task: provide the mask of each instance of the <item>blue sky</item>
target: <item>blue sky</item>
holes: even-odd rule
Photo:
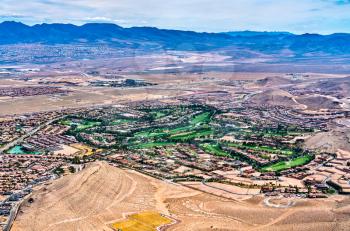
[[[350,32],[350,0],[167,0],[40,0],[25,0],[20,2],[16,0],[0,0],[0,21],[10,20],[21,21],[28,24],[61,22],[65,23],[82,24],[90,22],[112,22],[125,27],[136,26],[154,26],[163,28],[215,32],[241,30],[276,31],[288,31],[296,33],[316,33],[327,34],[337,32]]]

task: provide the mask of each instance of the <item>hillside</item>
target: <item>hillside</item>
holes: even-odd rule
[[[132,172],[122,170],[111,166],[104,162],[97,162],[92,164],[79,173],[62,178],[54,182],[54,183],[35,192],[33,196],[34,202],[32,203],[26,202],[13,226],[12,230],[31,230],[35,231],[46,230],[101,230],[112,230],[109,225],[116,220],[123,219],[124,214],[155,210],[162,213],[167,214],[167,210],[156,193],[167,184]],[[184,189],[177,190],[170,185],[169,189],[179,194],[189,192]]]
[[[307,201],[299,200],[295,206],[287,209],[280,209],[266,207],[259,196],[248,199],[239,199],[235,200],[222,198],[191,189],[183,186],[157,180],[132,171],[124,170],[113,167],[104,162],[97,162],[91,164],[81,172],[59,179],[46,186],[34,191],[32,196],[34,200],[31,204],[27,201],[21,206],[20,211],[12,228],[13,231],[69,230],[108,230],[112,231],[112,224],[125,219],[129,214],[147,211],[153,211],[168,215],[179,222],[171,226],[167,230],[251,230],[290,230],[291,226],[295,230],[328,230],[332,229],[345,230],[348,224],[348,208],[346,203],[338,206],[334,200],[322,201]],[[342,198],[336,198],[341,204]],[[339,211],[332,211],[337,207]]]
[[[341,106],[339,102],[335,101],[330,98],[323,96],[301,96],[303,97],[298,97],[297,102],[299,102],[301,104],[306,105],[309,110],[313,110],[330,109],[341,109]]]
[[[288,107],[298,106],[299,105],[294,99],[293,95],[292,95],[286,91],[278,89],[270,89],[257,94],[250,98],[250,102],[255,105],[278,105]]]
[[[308,88],[313,89],[311,88],[316,89],[326,94],[334,96],[339,98],[348,97],[350,96],[350,77],[346,77],[344,78],[333,78],[325,80],[318,81],[316,84],[309,85]]]
[[[297,82],[290,79],[284,77],[278,76],[270,76],[272,77],[267,77],[263,79],[257,80],[256,84],[260,87],[269,87],[276,86],[287,85],[292,84]]]
[[[307,148],[326,152],[334,153],[338,151],[339,149],[344,150],[350,152],[350,132],[349,128],[340,128],[342,129],[337,129],[332,131],[326,132],[322,132],[318,133],[307,139],[305,145]]]

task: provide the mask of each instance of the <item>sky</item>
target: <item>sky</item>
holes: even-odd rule
[[[313,33],[328,34],[338,32],[350,32],[350,0],[22,0],[0,0],[0,21],[19,21],[30,25],[44,23],[70,23],[78,25],[93,22],[105,22],[114,23],[124,27],[141,26],[153,26],[158,28],[216,32],[248,30],[263,31],[287,31],[295,33]]]

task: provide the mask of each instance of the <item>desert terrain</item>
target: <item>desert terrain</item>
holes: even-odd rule
[[[326,74],[308,73],[296,75],[302,80],[295,80],[286,73],[252,72],[225,72],[219,71],[199,72],[195,71],[185,72],[178,72],[173,69],[169,73],[161,71],[160,73],[152,73],[151,68],[147,69],[147,65],[142,63],[143,73],[133,73],[137,70],[133,69],[128,72],[119,73],[107,63],[107,67],[100,67],[94,62],[95,71],[93,75],[87,74],[92,67],[82,69],[74,66],[70,69],[65,66],[65,71],[54,71],[51,66],[43,66],[39,72],[23,74],[19,77],[11,78],[0,78],[0,88],[23,89],[29,89],[35,87],[40,87],[50,89],[55,88],[66,91],[61,93],[35,93],[26,95],[20,94],[9,96],[5,94],[0,95],[0,116],[39,112],[43,111],[62,110],[69,108],[90,107],[119,104],[149,100],[165,100],[194,95],[212,91],[225,91],[233,96],[240,95],[244,92],[251,95],[250,103],[258,105],[265,104],[272,106],[293,106],[300,109],[316,111],[322,109],[340,109],[349,105],[348,100],[342,101],[328,96],[312,94],[303,96],[294,96],[286,88],[293,86],[300,89],[306,89],[314,84],[323,84],[329,88],[326,80],[342,79],[347,76],[342,74]],[[111,83],[126,79],[140,80],[154,85],[141,87],[112,87],[104,85],[98,86],[93,85],[98,82]],[[194,63],[186,64],[193,68],[197,65],[203,65],[196,55],[193,55]],[[347,88],[338,91],[346,93]]]
[[[249,198],[238,199],[228,199],[159,180],[142,175],[133,171],[120,169],[103,162],[96,162],[88,165],[85,169],[78,173],[64,177],[56,181],[48,183],[36,189],[30,197],[32,202],[28,202],[29,198],[23,203],[11,230],[17,231],[24,230],[31,230],[35,231],[48,230],[113,230],[111,225],[115,222],[124,219],[127,215],[144,211],[154,211],[168,216],[176,220],[176,224],[169,226],[166,230],[316,230],[347,230],[350,224],[348,198],[341,196],[334,196],[324,200],[317,200],[293,199],[296,203],[288,208],[274,208],[264,205],[262,196],[253,196]],[[270,203],[283,204],[277,198]]]

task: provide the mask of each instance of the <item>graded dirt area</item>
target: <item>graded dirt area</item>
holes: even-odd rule
[[[168,230],[267,230],[347,230],[350,224],[350,210],[348,199],[338,196],[327,199],[317,200],[305,200],[295,199],[295,205],[290,208],[272,208],[265,205],[262,196],[255,196],[248,199],[228,199],[212,195],[171,183],[160,181],[129,170],[124,170],[113,167],[104,162],[97,162],[91,164],[80,172],[72,175],[66,176],[36,190],[32,196],[34,203],[24,202],[11,230],[39,231],[44,230],[82,230],[86,231],[93,230],[112,230],[112,224],[125,219],[128,215],[146,211],[153,211],[169,216],[178,222],[166,229]]]

